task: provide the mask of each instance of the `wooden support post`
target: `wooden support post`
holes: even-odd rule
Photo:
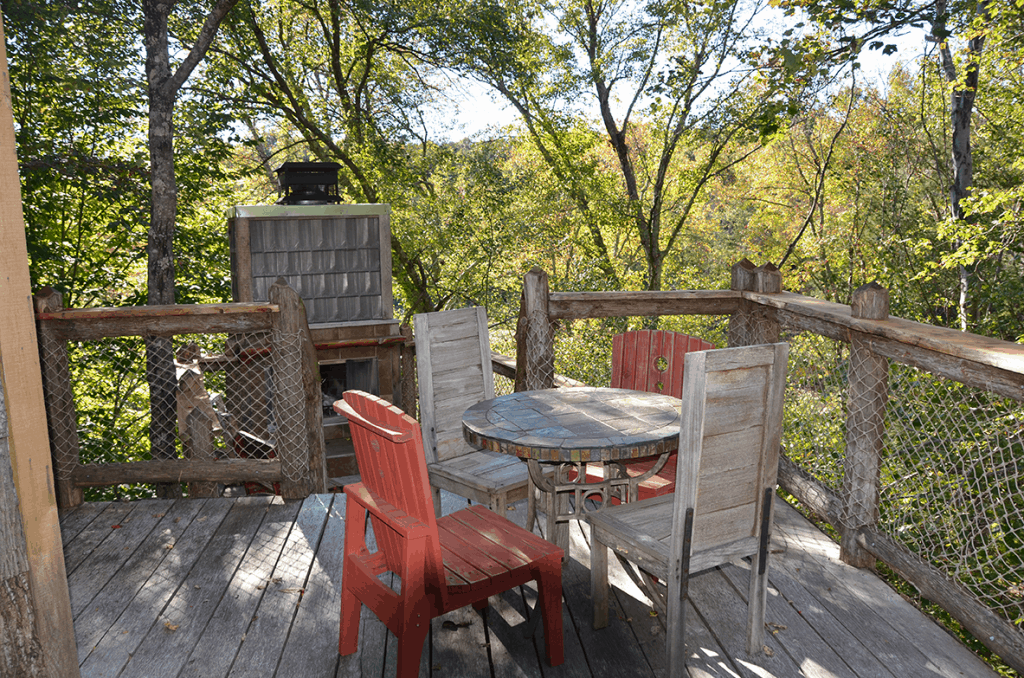
[[[737,347],[750,345],[757,342],[752,341],[752,332],[754,305],[748,301],[744,301],[741,305],[741,309],[730,317],[728,332],[728,346]],[[754,277],[755,265],[745,258],[732,266],[731,273],[731,289],[735,291],[752,291],[754,287]]]
[[[0,431],[0,676],[75,678],[80,676],[61,539],[52,461],[45,422],[46,414],[33,309],[25,227],[22,211],[5,37],[0,17],[0,282],[2,289],[0,296]]]
[[[780,324],[774,309],[764,306],[758,306],[752,315],[751,339],[753,344],[765,344],[778,342],[781,332]],[[754,291],[763,294],[776,294],[782,291],[781,272],[770,262],[756,268],[754,272]]]
[[[34,626],[34,607],[31,599],[29,583],[29,564],[27,556],[25,536],[21,520],[11,467],[3,378],[2,359],[0,359],[0,621],[0,648],[0,675],[34,677],[47,675],[45,659]]]
[[[302,300],[283,278],[278,278],[269,290],[270,302],[279,306],[280,312],[275,318],[273,334],[273,376],[274,388],[273,399],[276,430],[274,436],[277,457],[281,462],[285,480],[281,485],[282,495],[287,498],[305,498],[314,487],[310,472],[312,451],[308,449],[308,439],[306,429],[306,398],[303,376],[304,353],[300,341],[309,340]],[[320,464],[325,463],[321,455]],[[322,475],[326,479],[326,469]]]
[[[193,460],[214,461],[215,457],[212,439],[212,430],[213,422],[207,413],[201,408],[195,406],[187,416],[186,456]],[[189,497],[217,497],[217,483],[208,481],[188,482]]]
[[[535,266],[524,278],[523,304],[521,308],[520,325],[517,329],[517,365],[521,364],[525,366],[521,389],[517,372],[517,381],[516,390],[536,390],[552,388],[554,380],[554,358],[553,333],[548,309],[549,301],[549,287],[547,273]]]
[[[851,335],[851,352],[848,403],[846,453],[842,488],[843,518],[840,528],[841,540],[841,559],[848,564],[860,567],[874,567],[875,557],[857,543],[856,536],[860,528],[876,524],[879,512],[879,472],[883,443],[888,380],[888,361],[870,350],[868,342],[858,332]],[[853,318],[884,320],[889,316],[889,295],[886,289],[873,282],[854,291],[851,304]]]
[[[42,370],[49,435],[56,483],[57,499],[59,508],[71,508],[84,502],[83,490],[73,485],[71,475],[80,462],[76,408],[72,389],[66,341],[40,326],[38,332],[40,359]],[[34,297],[35,312],[56,312],[63,308],[62,295],[48,286]]]

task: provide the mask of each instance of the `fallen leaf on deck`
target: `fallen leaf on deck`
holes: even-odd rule
[[[769,657],[773,657],[774,656],[774,652],[771,648],[766,645],[763,648],[764,654]]]
[[[111,529],[119,529],[123,526],[119,524],[116,524],[111,526]]]
[[[171,624],[169,621],[165,621],[164,626],[171,631],[176,631],[179,627],[180,625],[175,624]]]

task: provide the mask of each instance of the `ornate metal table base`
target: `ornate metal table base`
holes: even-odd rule
[[[572,519],[583,520],[588,512],[600,511],[613,497],[623,503],[637,501],[640,484],[660,472],[667,461],[670,453],[660,454],[654,465],[640,476],[629,476],[624,466],[617,461],[593,462],[545,462],[535,459],[527,459],[530,481],[529,498],[534,499],[534,487],[544,493],[544,510],[547,517],[545,537],[560,547],[568,555],[569,540],[568,521]],[[587,482],[587,465],[603,467],[604,480],[597,482]],[[595,509],[588,509],[586,503],[589,498],[599,504]],[[533,524],[526,527],[532,531]]]

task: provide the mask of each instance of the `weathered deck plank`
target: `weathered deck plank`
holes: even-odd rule
[[[156,525],[173,504],[173,500],[154,500],[143,504],[137,504],[134,510],[122,519],[116,529],[111,528],[108,535],[68,577],[69,589],[74,592],[71,596],[72,617],[77,618],[93,599],[90,594],[95,594],[105,587],[108,581],[124,568],[125,564],[138,547],[150,534]]]
[[[60,518],[60,526],[62,538],[62,543],[65,547],[108,506],[110,502],[86,502],[76,507],[62,511]]]
[[[178,675],[182,678],[224,678],[236,662],[238,647],[245,647],[251,621],[257,614],[257,608],[265,597],[280,585],[273,582],[273,573],[299,510],[298,502],[290,502],[270,507],[253,539],[204,630],[201,637]]]
[[[215,531],[233,507],[238,508],[238,514],[246,513],[244,506],[230,499],[207,500],[199,513],[186,528],[175,545],[173,562],[165,558],[114,623],[94,647],[78,642],[82,678],[117,676],[141,643],[169,600],[205,549]],[[94,632],[82,623],[76,626],[76,641],[80,634]]]
[[[311,566],[327,519],[330,500],[325,501],[322,496],[312,495],[303,502],[258,607],[247,632],[235,663],[229,675],[233,678],[252,678],[275,672],[294,617],[304,594]]]
[[[300,502],[263,497],[109,504],[75,509],[62,516],[62,535],[66,541],[82,676],[136,676],[284,678],[352,678],[394,676],[394,637],[364,608],[358,653],[348,658],[337,655],[345,500],[342,495],[319,495]],[[975,678],[996,676],[974,655],[870,573],[838,562],[838,547],[786,505],[777,506],[767,621],[772,655],[747,656],[743,649],[747,565],[737,563],[693,578],[687,628],[688,669],[692,678],[776,677],[837,678]],[[534,585],[493,597],[486,618],[469,608],[434,620],[421,663],[420,677],[603,678],[613,675],[665,677],[664,630],[643,595],[613,559],[610,564],[612,625],[593,632],[590,594],[588,528],[574,523],[563,578],[563,614],[566,664],[549,668],[543,654],[543,628],[532,638],[521,635],[527,607],[537,604]],[[445,493],[443,511],[464,507],[465,500]],[[509,517],[525,518],[523,501]]]
[[[282,509],[261,498],[239,498],[219,526],[198,559],[153,623],[118,678],[148,678],[152,676],[177,676],[202,636],[206,626],[223,597],[238,566],[249,547],[264,517]],[[238,641],[226,638],[217,640],[225,652]]]
[[[327,519],[305,589],[282,654],[276,678],[305,678],[309,676],[331,676],[336,670],[339,662],[337,628],[340,615],[340,601],[343,549],[345,496],[340,495],[319,495],[319,501],[324,503]],[[324,632],[324,628],[333,629],[335,633]]]
[[[175,503],[140,545],[75,620],[76,641],[78,645],[80,664],[110,627],[114,625],[174,548],[182,535],[206,504],[206,499]],[[192,544],[187,542],[175,556],[179,557]],[[223,501],[223,509],[226,514],[229,505]]]

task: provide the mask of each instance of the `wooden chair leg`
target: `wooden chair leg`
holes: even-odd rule
[[[749,586],[748,591],[748,610],[746,650],[748,654],[755,655],[761,652],[764,642],[764,627],[767,599],[768,569],[766,561],[763,573],[759,573],[759,559],[756,555],[752,560]]]
[[[539,599],[537,604],[540,608],[544,627],[545,647],[548,661],[551,666],[560,666],[564,661],[564,644],[562,618],[561,558],[550,558],[540,564],[537,577]]]
[[[533,532],[535,524],[537,520],[537,513],[536,509],[537,503],[537,495],[538,489],[535,485],[531,477],[528,481],[527,504],[527,512],[525,530]]]
[[[592,526],[591,531],[591,591],[593,606],[593,616],[592,625],[595,630],[605,628],[608,624],[609,601],[608,560],[609,551],[607,546],[594,538],[594,529]]]
[[[423,623],[417,626],[411,625],[405,628],[398,639],[398,646],[396,678],[417,678],[420,674],[420,667],[422,654],[429,630],[430,620],[428,619]]]
[[[361,603],[349,587],[342,583],[339,641],[339,654],[344,656],[355,653],[358,648],[358,637],[361,608]]]
[[[489,507],[494,513],[503,518],[507,518],[507,495],[503,493],[499,493],[490,495]]]
[[[688,588],[688,575],[684,573],[674,577],[670,572],[668,587],[666,635],[666,645],[668,664],[668,677],[673,678],[687,678],[688,674],[685,665],[686,658],[685,641],[685,608],[688,601],[688,596],[680,590]]]
[[[441,493],[440,489],[435,487],[431,487],[432,493],[435,512],[435,517],[439,518],[442,516]]]

